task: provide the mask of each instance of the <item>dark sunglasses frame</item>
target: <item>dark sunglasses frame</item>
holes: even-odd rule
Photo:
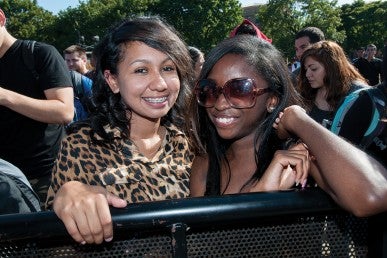
[[[258,88],[255,83],[253,79],[249,78],[235,78],[226,82],[222,87],[218,87],[215,81],[211,79],[202,79],[197,82],[194,90],[198,104],[201,106],[208,108],[214,107],[218,98],[222,94],[231,107],[236,108],[250,108],[255,105],[255,101],[257,97],[266,93],[270,91],[270,88]],[[237,99],[238,97],[230,91],[231,87],[233,82],[242,83],[241,85],[245,85],[245,82],[249,82],[252,86],[252,90],[245,96],[239,97],[248,99],[248,103],[245,105],[236,104],[232,102],[232,99]],[[201,100],[201,96],[203,96],[203,89],[206,88],[208,89],[210,86],[211,92],[212,97],[213,95],[212,102],[214,103],[207,104]],[[206,97],[208,101],[208,93]]]

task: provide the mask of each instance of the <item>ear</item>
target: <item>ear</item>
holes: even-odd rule
[[[274,111],[278,104],[279,100],[279,99],[276,95],[272,95],[267,99],[266,104],[267,110],[270,114],[271,113]]]
[[[0,9],[0,25],[1,27],[5,26],[6,22],[6,17],[2,9]]]
[[[104,76],[106,81],[113,93],[119,93],[120,90],[118,85],[116,76],[111,74],[109,69],[104,71]]]

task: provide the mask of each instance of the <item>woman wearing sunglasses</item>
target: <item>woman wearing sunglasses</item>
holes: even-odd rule
[[[308,172],[312,175],[320,187],[327,191],[338,203],[356,215],[364,216],[387,210],[387,171],[382,165],[363,152],[327,130],[307,115],[303,108],[295,104],[299,103],[298,97],[292,84],[286,64],[278,50],[270,44],[253,36],[241,36],[223,41],[209,53],[204,64],[191,101],[191,136],[196,156],[193,163],[190,179],[191,196],[215,195],[287,189],[297,185],[305,186]],[[285,151],[285,140],[290,137],[302,143]]]
[[[293,88],[287,68],[279,52],[270,44],[251,36],[240,35],[240,36],[226,40],[213,49],[206,60],[194,91],[195,95],[191,102],[192,131],[193,145],[197,155],[194,162],[190,179],[191,196],[228,194],[244,192],[277,190],[291,188],[294,184],[305,186],[309,166],[308,153],[305,149],[296,149],[284,150],[284,142],[278,138],[272,126],[280,111],[289,105],[299,103],[298,96]],[[272,172],[266,174],[267,169]]]

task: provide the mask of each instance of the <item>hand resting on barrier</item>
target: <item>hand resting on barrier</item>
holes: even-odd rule
[[[71,181],[64,184],[56,194],[55,196],[53,208],[58,217],[63,221],[67,230],[74,240],[82,244],[89,243],[102,243],[104,239],[107,242],[111,241],[113,237],[112,219],[109,208],[110,205],[116,208],[125,208],[128,202],[106,191],[106,189],[100,186],[90,186],[77,181]]]

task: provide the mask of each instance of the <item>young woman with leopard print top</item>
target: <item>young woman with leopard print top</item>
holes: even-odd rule
[[[99,243],[112,240],[113,232],[109,205],[116,207],[124,207],[129,203],[187,197],[189,193],[189,176],[193,155],[189,148],[184,129],[182,116],[193,78],[193,73],[191,61],[187,46],[180,38],[174,29],[158,17],[137,17],[130,20],[126,20],[117,26],[112,28],[97,47],[97,57],[96,78],[93,86],[92,109],[89,120],[75,124],[62,144],[61,150],[54,167],[51,184],[46,203],[47,208],[53,207],[54,211],[63,222],[71,235],[78,243]]]

